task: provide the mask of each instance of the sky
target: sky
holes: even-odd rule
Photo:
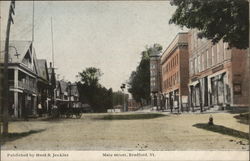
[[[132,71],[135,70],[140,61],[142,51],[148,46],[158,43],[162,45],[164,51],[178,32],[184,32],[181,28],[173,24],[169,26],[169,21],[176,8],[172,6],[166,1],[72,1],[35,1],[34,6],[34,45],[37,57],[40,59],[47,59],[48,63],[52,61],[52,50],[51,17],[53,22],[53,31],[54,49],[56,73],[59,74],[59,78],[74,82],[77,80],[76,75],[87,67],[95,67],[100,68],[103,74],[100,83],[107,88],[111,88],[115,91],[120,89],[121,84],[127,82]],[[17,1],[15,10],[14,23],[11,27],[11,31],[10,40],[32,40],[32,15],[33,1]],[[9,7],[9,2],[5,1],[1,1],[0,8],[1,24],[0,28],[1,32],[1,40],[5,39],[6,26]]]

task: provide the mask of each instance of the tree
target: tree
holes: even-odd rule
[[[94,112],[106,112],[108,108],[112,108],[112,88],[108,89],[105,89],[107,88],[101,86],[101,85],[99,82],[100,78],[103,74],[100,69],[93,67],[89,67],[79,73],[77,77],[80,77],[80,81],[77,83],[79,91],[80,97],[80,101],[83,103],[87,103],[93,108]]]
[[[174,24],[191,29],[196,28],[200,31],[198,35],[199,38],[206,38],[210,40],[214,43],[216,43],[222,39],[224,42],[228,42],[230,48],[235,47],[241,49],[245,49],[249,47],[249,33],[249,6],[247,0],[172,0],[171,4],[177,6],[176,10],[169,22],[170,24]]]
[[[97,86],[99,84],[98,80],[99,82],[100,78],[103,74],[100,70],[100,69],[94,67],[90,67],[88,68],[87,68],[80,73],[78,73],[81,79],[81,82],[84,84],[91,86]]]
[[[145,100],[148,104],[150,100],[150,59],[149,55],[153,53],[154,52],[160,52],[162,49],[161,45],[157,44],[155,44],[151,47],[146,47],[146,50],[142,51],[141,54],[142,55],[141,60],[136,70],[131,73],[130,78],[128,83],[129,87],[128,90],[132,95],[134,99],[142,104],[142,101]]]

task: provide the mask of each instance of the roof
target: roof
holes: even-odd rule
[[[32,42],[30,41],[10,41],[9,44],[10,48],[9,46],[9,60],[11,60],[11,63],[21,63],[28,50],[31,48]],[[4,57],[4,52],[3,52],[5,49],[5,41],[1,41],[0,44],[1,42],[0,49],[1,52],[0,59],[2,59],[3,61]]]
[[[61,88],[62,93],[67,92],[68,83],[63,80],[58,81],[60,82]]]
[[[179,32],[172,41],[166,49],[161,56],[161,63],[165,62],[165,61],[168,57],[178,46],[183,45],[188,45],[188,33],[186,32]]]
[[[48,80],[48,74],[47,67],[47,63],[45,59],[37,59],[37,68],[38,76],[39,76],[44,79],[47,80]]]

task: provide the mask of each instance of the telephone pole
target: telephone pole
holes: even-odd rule
[[[15,10],[15,0],[11,0],[9,11],[9,13],[7,25],[6,36],[5,45],[4,62],[4,69],[3,94],[3,98],[4,102],[3,107],[3,135],[7,135],[8,133],[8,119],[9,115],[8,112],[9,104],[8,106],[9,90],[8,74],[8,70],[9,48],[9,41],[10,31],[11,23],[14,24],[13,18],[12,15],[15,15],[14,8]]]

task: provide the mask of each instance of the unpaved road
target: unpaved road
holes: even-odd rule
[[[249,150],[249,146],[247,140],[193,127],[194,124],[199,123],[207,123],[210,114],[193,114],[167,115],[163,117],[148,119],[120,120],[100,120],[95,118],[108,114],[85,114],[81,119],[65,119],[54,121],[41,121],[36,120],[11,122],[9,127],[11,132],[22,134],[20,137],[13,139],[4,143],[1,150]],[[243,132],[249,133],[249,125],[240,123],[233,117],[236,114],[224,113],[214,113],[213,116],[215,124],[234,129]],[[31,133],[26,133],[31,130],[35,130]]]

